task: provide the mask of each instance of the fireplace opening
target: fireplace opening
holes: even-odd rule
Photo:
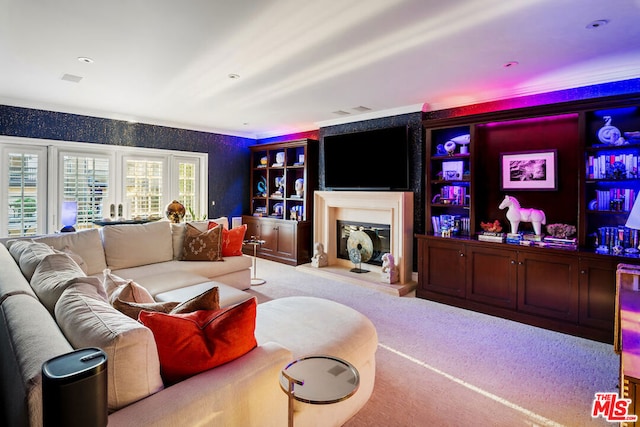
[[[386,253],[390,252],[390,225],[337,220],[337,257],[343,259],[350,260],[349,254],[349,250],[353,248],[360,250],[362,257],[362,263],[382,266],[382,256]]]

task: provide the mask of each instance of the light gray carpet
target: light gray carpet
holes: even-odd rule
[[[351,306],[369,317],[377,328],[380,343],[377,355],[376,385],[372,397],[366,406],[347,423],[347,427],[376,426],[582,426],[611,425],[601,418],[591,419],[591,405],[596,392],[617,391],[619,359],[610,345],[574,337],[413,297],[395,297],[362,287],[307,273],[298,268],[258,259],[257,274],[268,282],[250,289],[260,302],[292,295],[303,295],[327,298]]]

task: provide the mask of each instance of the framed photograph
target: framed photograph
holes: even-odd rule
[[[444,180],[458,180],[458,181],[463,179],[463,171],[464,165],[463,161],[447,161],[442,163],[442,176]]]
[[[557,150],[551,149],[549,150],[506,153],[500,154],[501,177],[501,190],[557,190]]]

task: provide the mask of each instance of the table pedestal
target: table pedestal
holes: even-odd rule
[[[265,280],[257,277],[256,269],[257,253],[257,248],[266,242],[263,240],[247,240],[242,243],[254,246],[253,247],[253,260],[252,273],[252,277],[250,282],[251,286],[261,285],[267,282]]]
[[[281,371],[280,384],[281,388],[288,396],[288,427],[293,427],[293,413],[294,399],[303,402],[313,404],[327,404],[336,403],[351,397],[357,390],[359,386],[359,374],[356,368],[345,360],[330,356],[322,355],[302,357],[290,363]]]

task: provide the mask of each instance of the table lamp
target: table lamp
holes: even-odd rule
[[[63,228],[59,231],[64,232],[75,232],[76,230],[74,227],[77,221],[77,201],[66,201],[62,202],[61,215],[61,221]]]

